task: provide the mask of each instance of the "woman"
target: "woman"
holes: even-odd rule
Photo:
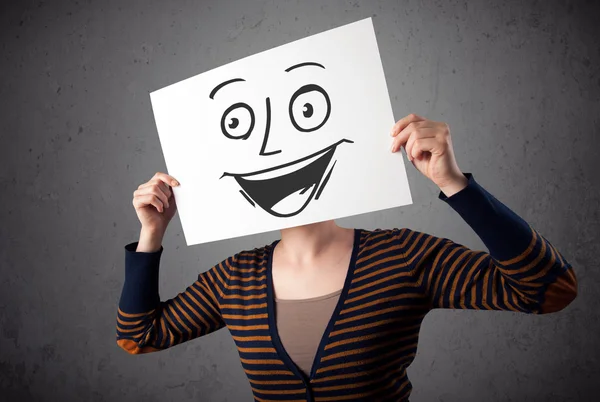
[[[126,245],[126,274],[117,316],[117,344],[131,354],[159,351],[207,334],[226,326],[232,335],[256,400],[333,401],[407,401],[412,388],[405,371],[416,355],[420,324],[427,313],[435,308],[500,310],[536,314],[556,312],[567,306],[577,296],[577,281],[572,267],[550,243],[528,224],[475,182],[471,173],[463,174],[456,164],[448,125],[411,114],[398,121],[391,130],[393,153],[403,147],[414,166],[440,188],[439,198],[454,208],[482,239],[489,252],[474,251],[452,241],[408,229],[367,230],[342,228],[330,221],[281,230],[281,240],[259,248],[240,252],[198,275],[198,279],[175,298],[160,302],[158,290],[158,271],[164,233],[177,208],[170,187],[179,185],[173,177],[160,172],[134,192],[133,203],[142,227],[139,241]]]

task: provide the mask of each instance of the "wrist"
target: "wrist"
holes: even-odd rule
[[[461,171],[455,178],[449,181],[445,184],[443,186],[439,186],[440,189],[448,198],[466,188],[468,184],[468,180]]]
[[[142,228],[140,232],[140,236],[136,252],[154,252],[159,251],[162,245],[162,241],[164,236],[164,231],[159,229],[151,228]]]

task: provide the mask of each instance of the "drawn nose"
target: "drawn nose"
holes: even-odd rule
[[[271,151],[266,151],[269,134],[270,129],[271,117],[270,99],[267,96],[266,101],[266,106],[267,116],[265,132],[263,141],[259,155],[264,156],[273,155],[282,152],[281,150]]]

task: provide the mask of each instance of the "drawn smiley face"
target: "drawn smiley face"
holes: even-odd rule
[[[285,163],[256,171],[238,173],[224,172],[220,178],[233,177],[240,187],[240,194],[254,207],[258,206],[271,215],[278,217],[292,217],[303,211],[313,199],[318,200],[331,176],[336,163],[334,158],[337,147],[345,143],[353,143],[350,139],[344,138],[308,155]],[[289,99],[288,118],[298,135],[310,135],[323,127],[330,117],[332,107],[330,97],[324,88],[316,84],[306,84],[297,89]],[[258,156],[269,156],[281,153],[281,149],[267,150],[268,141],[271,125],[271,99],[266,97],[265,108],[257,111],[244,102],[236,102],[225,109],[220,120],[221,133],[227,138],[233,140],[247,140],[253,133],[257,118],[266,118],[265,131],[259,134],[263,137]],[[322,64],[314,62],[303,62],[287,68],[284,72],[288,73],[298,68],[325,68]],[[218,84],[209,94],[212,100],[219,90],[225,86],[246,80],[240,78],[234,78]]]

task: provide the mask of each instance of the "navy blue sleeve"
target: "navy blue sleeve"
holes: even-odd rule
[[[411,230],[405,230],[397,232],[398,244],[405,245],[405,258],[411,265],[412,272],[423,277],[423,286],[431,302],[432,308],[449,308],[503,310],[542,314],[561,310],[576,298],[577,290],[577,280],[572,267],[557,249],[528,223],[477,183],[471,173],[463,173],[468,180],[467,186],[449,198],[441,191],[437,197],[454,209],[482,240],[489,252],[472,250],[447,238],[442,238]]]
[[[476,181],[471,173],[463,173],[468,180],[468,186],[448,198],[441,190],[438,197],[454,209],[482,240],[492,256],[500,260],[510,259],[523,252],[529,245],[532,239],[530,225],[486,190]]]
[[[125,245],[125,278],[117,312],[116,340],[119,346],[130,354],[148,353],[166,349],[218,330],[225,326],[220,310],[220,299],[235,259],[231,257],[197,275],[197,279],[184,290],[172,298],[161,301],[159,294],[159,268],[163,247],[154,252],[137,252],[138,241]]]
[[[159,288],[159,269],[161,256],[164,250],[161,244],[160,249],[154,252],[136,252],[139,241],[125,245],[125,278],[119,303],[120,309],[129,313],[144,313],[157,307],[160,303]]]

